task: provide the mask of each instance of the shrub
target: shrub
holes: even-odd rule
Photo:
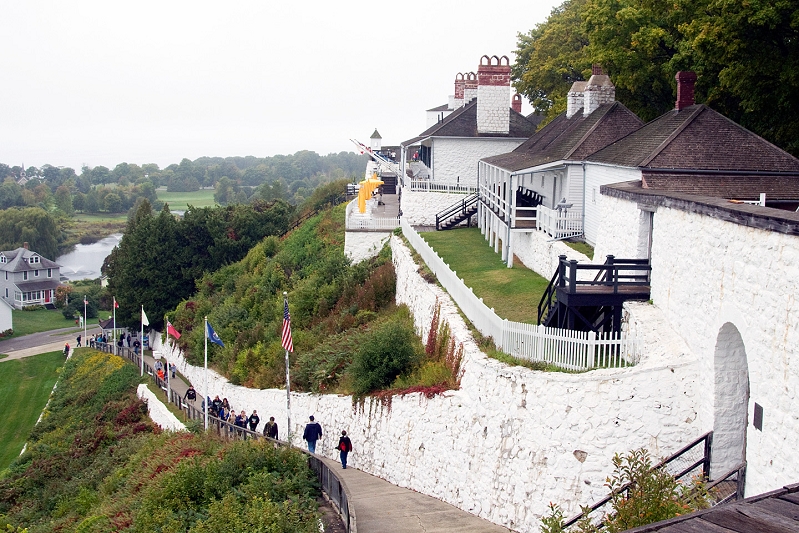
[[[388,386],[400,375],[412,369],[419,359],[419,343],[407,312],[400,316],[378,327],[367,336],[355,352],[350,370],[355,395],[362,395]]]

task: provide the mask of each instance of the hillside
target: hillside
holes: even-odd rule
[[[203,533],[220,531],[248,531],[305,532],[316,531],[316,485],[301,452],[252,441],[231,443],[187,433],[163,433],[150,422],[145,404],[134,394],[139,378],[136,368],[117,357],[87,349],[66,362],[59,383],[43,419],[32,432],[27,450],[0,478],[0,526],[27,527],[31,533],[61,531],[101,532],[110,531],[159,531]]]

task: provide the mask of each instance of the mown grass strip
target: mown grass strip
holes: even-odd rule
[[[65,319],[60,310],[38,309],[34,311],[12,310],[13,324],[14,335],[0,339],[4,340],[8,338],[17,337],[34,333],[48,331],[76,326],[74,320]],[[75,327],[74,331],[78,331],[83,329]]]
[[[493,307],[498,316],[514,321],[533,324],[537,323],[537,312],[538,304],[549,281],[516,261],[510,270],[499,254],[495,253],[481,234],[478,228],[464,228],[453,230],[421,233],[421,235],[442,258],[474,292],[489,308]]]
[[[0,397],[6,399],[4,413],[0,420],[0,470],[5,469],[20,453],[30,433],[46,404],[58,376],[58,371],[64,363],[64,357],[60,350],[16,360],[7,361],[0,363]]]
[[[187,210],[189,205],[199,208],[206,207],[214,207],[216,203],[213,196],[215,191],[212,189],[202,189],[198,191],[186,192],[168,192],[164,190],[157,190],[157,199],[169,204],[170,210]]]

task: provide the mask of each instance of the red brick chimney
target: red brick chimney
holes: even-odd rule
[[[464,106],[464,97],[465,87],[466,81],[463,73],[458,73],[455,78],[454,89],[454,95],[452,108],[458,108]]]
[[[473,72],[469,72],[464,74],[464,104],[468,104],[471,100],[477,97],[478,83],[478,79],[477,75]]]
[[[27,241],[23,243],[23,247],[25,250],[29,250],[29,244]]]
[[[675,107],[678,111],[687,107],[695,104],[695,81],[698,79],[696,73],[691,71],[680,71],[676,73],[675,78],[677,82],[677,97]]]
[[[485,133],[508,134],[510,114],[508,103],[510,92],[511,67],[507,56],[491,56],[485,55],[481,57],[477,75],[478,84],[477,105],[477,131],[481,134]]]
[[[518,113],[521,113],[522,109],[522,100],[521,96],[517,93],[513,95],[512,102],[512,106],[511,106],[514,111]]]

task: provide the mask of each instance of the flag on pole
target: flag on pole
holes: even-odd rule
[[[172,335],[175,339],[180,339],[181,335],[168,320],[167,323],[167,333],[168,335]]]
[[[84,296],[84,305],[88,305],[88,301],[86,296]]]
[[[119,304],[116,300],[114,296],[114,302],[113,302],[115,310],[117,308],[119,308]]]
[[[149,321],[147,317],[143,308],[142,306],[142,312],[141,321],[143,325],[149,326]]]
[[[223,342],[219,336],[215,331],[209,322],[206,321],[206,333],[208,340],[217,344],[223,347],[225,346]]]
[[[284,349],[290,352],[293,352],[293,343],[291,331],[291,321],[287,299],[284,299],[284,317],[282,333],[282,345]]]

